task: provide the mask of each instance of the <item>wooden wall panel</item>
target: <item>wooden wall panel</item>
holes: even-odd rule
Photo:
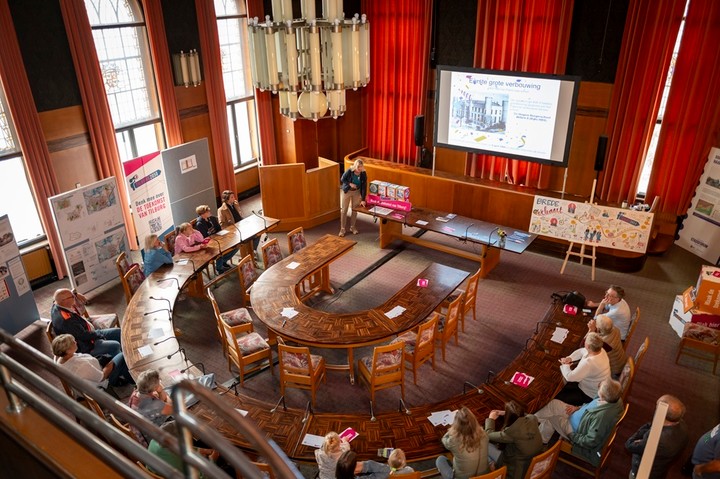
[[[250,168],[244,169],[235,173],[235,189],[238,194],[259,187],[260,182],[259,177],[258,166]]]
[[[290,218],[303,217],[305,212],[304,197],[305,168],[303,164],[289,164],[285,165],[259,166],[260,182],[263,208],[266,215],[276,218]]]
[[[337,163],[323,158],[318,158],[319,168],[306,171],[307,181],[307,189],[308,209],[306,216],[312,218],[330,211],[339,211],[340,207],[340,196],[339,181],[337,177]]]

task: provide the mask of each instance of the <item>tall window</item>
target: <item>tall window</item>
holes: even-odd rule
[[[115,128],[120,157],[124,161],[163,149],[165,144],[154,76],[148,46],[147,33],[142,12],[136,0],[84,0],[87,10],[113,121]]]
[[[0,216],[8,214],[17,243],[22,245],[44,237],[44,233],[34,198],[30,187],[16,133],[12,123],[1,83],[0,84],[0,176],[3,180],[3,185],[0,189]]]
[[[223,76],[227,105],[227,109],[233,164],[237,168],[256,162],[259,157],[257,126],[254,92],[252,85],[248,44],[247,15],[244,0],[214,0],[217,19]]]
[[[685,10],[673,51],[671,61],[663,91],[661,102],[658,112],[658,116],[654,127],[650,143],[647,151],[638,185],[637,194],[643,196],[646,194],[651,173],[663,119],[674,71],[681,42],[690,0],[686,2]]]

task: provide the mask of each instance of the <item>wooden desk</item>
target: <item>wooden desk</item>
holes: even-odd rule
[[[162,267],[148,277],[136,291],[127,307],[122,324],[122,347],[126,362],[134,378],[145,369],[154,368],[160,372],[161,380],[168,385],[180,379],[179,371],[189,368],[188,373],[196,377],[200,373],[185,357],[174,334],[174,330],[170,320],[171,310],[183,286],[189,282],[204,295],[201,270],[221,253],[248,242],[255,236],[272,228],[279,222],[276,218],[263,218],[252,215],[225,229],[227,233],[220,235],[213,235],[208,247],[193,253],[182,253],[174,257],[176,263]],[[137,350],[144,346],[150,346],[153,352],[143,357]],[[176,262],[185,259],[189,260],[184,265]]]
[[[267,327],[272,336],[276,335],[291,341],[310,346],[335,349],[347,349],[348,364],[326,366],[330,370],[349,370],[350,380],[354,382],[353,348],[378,343],[412,328],[434,311],[441,302],[459,286],[469,273],[439,264],[432,264],[383,304],[371,309],[350,313],[330,313],[316,310],[303,304],[299,297],[297,287],[306,277],[321,271],[323,288],[330,293],[329,276],[329,264],[354,246],[355,241],[332,235],[325,235],[315,243],[288,257],[266,270],[251,288],[251,302],[258,317]],[[400,316],[390,319],[384,314],[396,306],[401,306],[406,309]],[[280,314],[286,308],[293,307],[298,314],[289,320]],[[429,280],[427,287],[419,287],[416,282],[421,277]],[[298,262],[298,267],[291,269],[287,266]]]
[[[448,213],[427,208],[413,207],[410,212],[395,211],[385,214],[379,214],[372,208],[360,208],[358,211],[380,218],[380,248],[386,248],[393,240],[400,240],[479,262],[481,266],[481,277],[486,277],[499,261],[501,249],[519,254],[523,253],[537,237],[537,235],[505,226],[457,215],[445,222],[436,218],[447,218]],[[409,226],[441,234],[465,242],[476,244],[480,250],[478,254],[413,236],[403,234],[402,226]],[[503,230],[508,236],[503,240],[498,235],[498,230]]]

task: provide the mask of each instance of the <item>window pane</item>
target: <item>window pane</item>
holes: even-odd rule
[[[237,0],[214,0],[214,3],[217,17],[220,17],[236,15],[245,15],[245,1],[238,2]]]
[[[156,131],[156,124],[151,124],[149,125],[141,126],[133,129],[137,151],[136,152],[136,157],[159,151],[165,146],[163,145],[159,145],[157,140]]]
[[[227,112],[228,124],[229,132],[235,137],[231,137],[230,144],[232,160],[233,166],[236,168],[240,166],[239,151],[238,153],[237,131],[234,112],[235,112],[234,106],[234,104],[227,105]]]
[[[105,25],[109,25],[121,23],[128,23],[136,21],[142,21],[143,17],[135,2],[129,2],[126,0],[85,0],[85,4],[91,26]]]
[[[253,94],[250,70],[245,65],[249,65],[247,41],[248,37],[246,19],[233,18],[224,20],[218,20],[218,30],[221,53],[221,59],[226,98],[232,100],[243,98]]]
[[[240,156],[240,164],[238,166],[247,164],[257,160],[258,156],[257,140],[255,122],[255,116],[254,101],[242,102],[234,104],[236,123],[235,133]]]
[[[19,152],[20,150],[15,138],[15,133],[13,126],[9,117],[9,113],[5,101],[2,89],[2,85],[0,85],[0,155]]]
[[[0,188],[0,215],[8,214],[16,240],[20,244],[42,237],[44,234],[36,206],[29,185],[22,159],[18,156],[0,162],[0,175],[4,180],[3,188]]]

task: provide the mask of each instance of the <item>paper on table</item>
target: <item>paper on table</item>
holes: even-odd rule
[[[349,442],[359,436],[359,433],[351,427],[348,427],[338,435],[341,439],[345,439]]]
[[[443,425],[450,425],[453,423],[455,415],[457,410],[453,411],[447,410],[443,410],[441,411],[432,412],[428,419],[434,426]]]
[[[435,220],[442,222],[448,222],[449,220],[448,218],[444,217],[436,217]]]
[[[551,341],[561,344],[562,344],[568,335],[569,331],[568,329],[560,327],[556,327],[556,328],[551,338]]]
[[[458,215],[451,213],[450,213],[446,215],[447,218],[452,219],[456,217]]]
[[[219,236],[223,236],[229,234],[229,231],[225,230],[222,230],[216,233]]]
[[[418,220],[417,219],[416,224],[423,226],[428,224],[428,222],[424,220]]]
[[[239,409],[240,408],[235,408],[235,410],[243,416],[247,416],[248,412],[247,410]]]
[[[281,311],[281,316],[285,317],[289,319],[290,319],[297,315],[298,313],[294,308],[290,307],[291,308],[286,307]]]
[[[285,268],[291,269],[295,269],[301,264],[299,263],[294,261],[285,266],[287,267]]]
[[[516,372],[511,379],[512,383],[521,387],[526,388],[531,384],[534,379],[534,377],[529,376],[524,373],[520,372]]]
[[[146,345],[137,349],[137,353],[143,358],[153,353],[153,349],[150,345]]]
[[[165,334],[164,330],[161,328],[154,328],[150,330],[148,334],[148,338],[153,339],[155,339],[164,336]]]
[[[392,212],[393,210],[388,208],[377,206],[376,206],[368,210],[372,213],[383,215],[386,215]]]
[[[188,259],[180,259],[176,261],[177,266],[178,265],[187,265],[188,263]]]
[[[388,318],[394,318],[401,315],[405,310],[405,308],[401,306],[397,306],[395,307],[389,311],[384,313]]]
[[[307,433],[304,437],[301,444],[308,446],[318,448],[322,446],[324,440],[323,436],[314,435]]]

